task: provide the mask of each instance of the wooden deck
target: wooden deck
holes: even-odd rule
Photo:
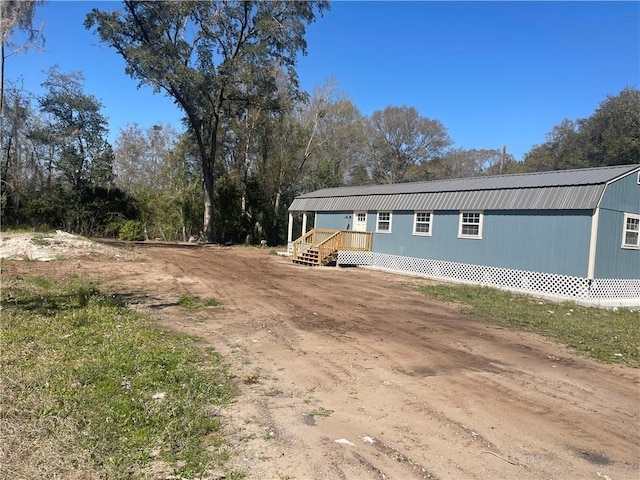
[[[372,247],[372,240],[373,236],[371,232],[363,232],[347,230],[317,229],[313,229],[293,242],[293,262],[299,264],[311,266],[315,266],[326,265],[337,260],[339,250],[364,251],[371,251]]]

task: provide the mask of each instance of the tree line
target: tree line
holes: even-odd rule
[[[431,180],[493,174],[637,163],[640,156],[640,91],[630,88],[606,98],[590,118],[564,121],[552,129],[544,143],[534,146],[521,161],[499,149],[457,149],[443,124],[408,106],[390,106],[365,117],[333,78],[310,92],[300,90],[295,69],[296,55],[306,52],[305,27],[328,9],[328,2],[124,2],[120,8],[109,11],[94,10],[87,15],[85,26],[124,57],[127,75],[171,97],[184,115],[183,132],[161,122],[147,130],[133,123],[122,128],[112,145],[107,141],[108,127],[100,102],[85,90],[82,72],[63,72],[52,66],[43,85],[45,94],[37,97],[13,84],[2,87],[1,213],[3,226],[30,226],[42,229],[59,228],[91,236],[118,236],[125,238],[157,238],[171,241],[199,237],[206,242],[257,243],[264,239],[272,246],[286,241],[287,207],[297,194],[326,187]],[[3,55],[11,37],[6,26],[2,25]],[[23,18],[11,27],[29,28],[30,23]],[[24,10],[32,17],[33,8]],[[29,2],[4,2],[9,5]]]

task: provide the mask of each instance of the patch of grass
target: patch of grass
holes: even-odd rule
[[[208,297],[203,300],[203,303],[205,307],[217,306],[221,305],[221,302],[217,299],[213,297]]]
[[[277,396],[283,393],[283,391],[275,387],[273,387],[264,391],[264,395],[267,396]]]
[[[0,478],[170,478],[204,478],[208,470],[223,463],[228,456],[219,417],[206,414],[212,406],[227,403],[236,394],[222,359],[213,349],[200,349],[193,338],[173,335],[155,327],[152,320],[128,309],[115,298],[101,293],[95,286],[78,277],[70,277],[54,282],[43,277],[3,274],[2,306],[0,403],[4,406],[0,419],[5,457],[0,467]]]
[[[585,355],[605,363],[619,363],[638,368],[640,364],[640,312],[627,309],[610,310],[581,306],[571,302],[555,303],[486,287],[463,285],[430,285],[418,287],[420,291],[429,297],[457,304],[461,312],[477,319],[513,329],[536,333],[568,346],[577,354]]]
[[[328,409],[326,409],[322,407],[318,407],[310,412],[311,417],[312,416],[329,417],[335,411]]]
[[[49,235],[42,233],[36,233],[31,239],[31,243],[32,243],[37,246],[50,246],[52,243],[52,237]]]
[[[199,298],[199,297],[187,294],[188,295],[182,295],[178,300],[178,305],[184,308],[191,309],[196,309],[205,306],[205,307],[218,306],[222,303],[217,299],[213,297],[209,297],[204,299]]]

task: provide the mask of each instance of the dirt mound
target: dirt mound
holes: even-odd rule
[[[81,236],[75,235],[58,230],[53,233],[0,233],[0,259],[46,261],[92,257],[104,257],[124,260],[130,257],[126,250],[98,243]]]

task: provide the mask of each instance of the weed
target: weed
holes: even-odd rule
[[[258,367],[256,367],[253,371],[244,378],[244,383],[247,384],[255,384],[260,383],[260,382],[262,378],[262,370]]]
[[[204,306],[208,307],[221,305],[220,301],[213,297],[209,297],[203,300],[198,297],[191,295],[187,294],[179,297],[178,301],[178,305],[184,308],[191,309],[196,309]]]
[[[179,297],[178,301],[178,305],[184,308],[190,309],[194,309],[198,307],[200,303],[198,298],[191,295],[183,295]]]
[[[267,396],[277,396],[283,393],[283,391],[274,387],[264,391],[264,395]]]
[[[209,297],[205,299],[204,300],[204,306],[210,307],[213,306],[217,306],[221,305],[221,302],[217,299],[213,297]]]
[[[576,353],[588,356],[605,363],[621,363],[634,367],[640,367],[640,312],[627,309],[608,310],[578,305],[572,302],[555,303],[486,287],[466,285],[430,285],[417,288],[427,296],[457,304],[462,313],[485,322],[495,323],[508,328],[533,332],[567,345]]]
[[[322,407],[318,407],[310,412],[311,417],[312,416],[329,417],[335,411],[327,409],[326,409]]]
[[[229,480],[241,480],[245,478],[246,477],[246,473],[242,471],[238,470],[233,470],[226,474],[225,478]]]

